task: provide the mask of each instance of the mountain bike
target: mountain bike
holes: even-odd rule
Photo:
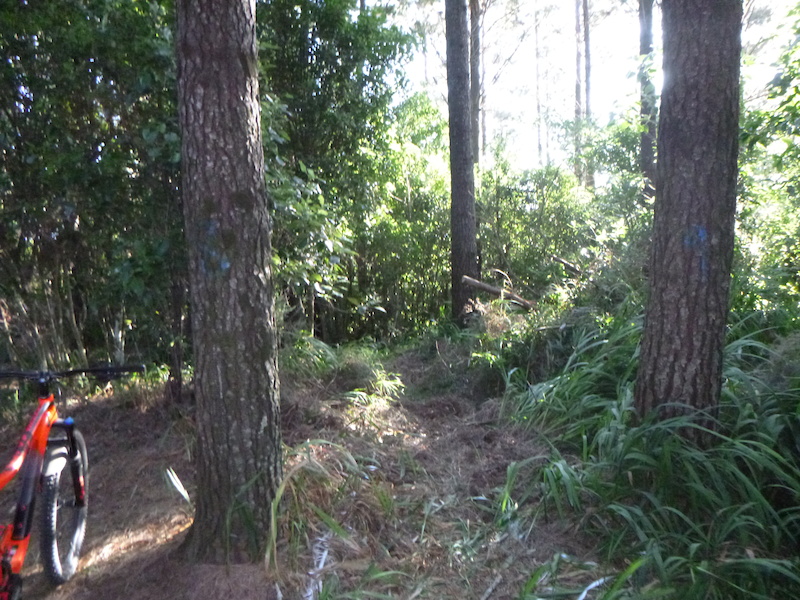
[[[41,502],[40,525],[40,552],[45,574],[53,585],[60,585],[72,577],[76,571],[86,526],[88,503],[88,460],[85,440],[71,417],[59,417],[51,386],[60,379],[83,375],[91,376],[105,383],[131,373],[142,373],[145,367],[137,366],[107,366],[59,371],[0,371],[0,378],[36,383],[38,403],[19,440],[12,457],[0,474],[0,490],[4,489],[19,473],[20,483],[12,524],[0,524],[0,600],[20,600],[22,588],[21,573],[27,551],[33,524],[34,505]]]

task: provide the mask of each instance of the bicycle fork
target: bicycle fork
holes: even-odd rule
[[[83,473],[80,464],[82,459],[79,454],[79,450],[75,441],[74,433],[75,427],[74,421],[71,416],[64,419],[57,419],[53,424],[52,428],[57,428],[65,432],[66,440],[62,438],[54,440],[52,442],[59,444],[63,444],[67,451],[67,459],[72,475],[72,479],[74,486],[74,495],[77,507],[84,507],[86,500],[86,487]],[[47,446],[51,446],[50,440]]]

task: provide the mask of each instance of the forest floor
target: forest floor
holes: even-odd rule
[[[91,496],[89,525],[79,574],[58,589],[49,588],[38,565],[37,541],[33,539],[26,566],[23,599],[71,600],[106,599],[146,600],[216,598],[247,600],[281,598],[449,598],[487,600],[520,598],[533,573],[543,579],[546,565],[561,561],[558,583],[579,590],[603,574],[591,560],[592,541],[582,537],[573,524],[553,518],[536,505],[537,468],[550,456],[550,449],[538,436],[501,422],[499,401],[491,397],[493,387],[467,366],[470,353],[441,340],[385,360],[383,376],[395,391],[396,400],[369,391],[369,381],[376,373],[369,364],[352,361],[327,378],[290,378],[282,384],[283,437],[288,449],[275,565],[187,565],[175,553],[191,521],[192,509],[167,480],[166,471],[172,468],[192,495],[192,420],[188,411],[164,406],[159,391],[130,390],[72,402],[66,411],[76,418],[89,443]],[[516,503],[527,496],[524,507]]]

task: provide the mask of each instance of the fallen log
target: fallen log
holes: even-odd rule
[[[462,282],[470,286],[490,293],[502,298],[508,299],[520,305],[526,310],[531,310],[536,307],[534,302],[527,300],[516,294],[505,289],[496,287],[465,275],[462,278]]]

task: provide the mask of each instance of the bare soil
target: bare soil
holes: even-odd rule
[[[192,520],[191,509],[164,476],[171,467],[192,494],[192,425],[189,410],[163,406],[159,391],[132,390],[71,403],[66,412],[74,416],[89,443],[91,496],[89,524],[80,571],[71,581],[55,590],[43,580],[33,539],[26,567],[23,599],[71,600],[106,599],[147,600],[208,598],[259,600],[278,598],[359,597],[366,592],[392,598],[473,598],[478,600],[518,598],[526,581],[539,566],[564,553],[583,561],[591,559],[590,544],[570,524],[548,519],[536,502],[537,467],[548,457],[548,447],[533,434],[503,424],[491,385],[467,367],[468,354],[439,341],[432,348],[412,350],[388,362],[384,368],[405,386],[396,399],[347,393],[369,388],[369,366],[354,364],[325,379],[287,377],[282,388],[283,434],[287,446],[286,481],[274,565],[186,565],[174,554]],[[524,463],[513,483],[509,484],[509,466]],[[505,504],[503,490],[511,492]]]

